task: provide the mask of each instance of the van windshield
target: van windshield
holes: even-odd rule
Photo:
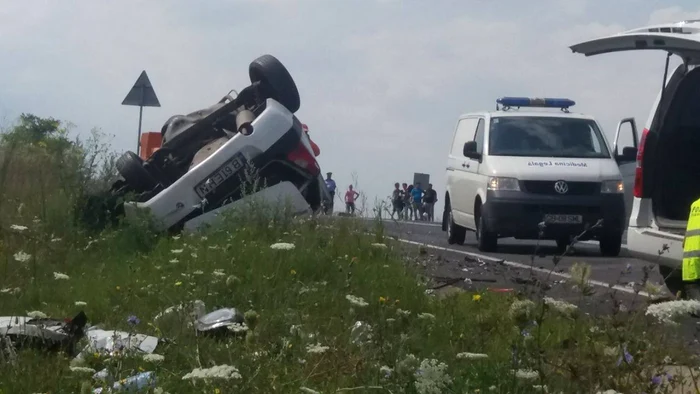
[[[587,119],[553,117],[509,116],[491,118],[489,141],[489,155],[498,156],[555,157],[570,158],[609,158],[610,154],[600,131],[595,122]]]

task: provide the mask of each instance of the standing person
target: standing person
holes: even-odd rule
[[[345,193],[346,213],[349,213],[354,216],[355,212],[355,201],[358,196],[359,198],[359,193],[354,190],[352,185],[349,185],[347,192]]]
[[[333,214],[334,203],[336,192],[336,184],[334,180],[332,178],[332,172],[328,172],[327,177],[325,181],[326,186],[330,196],[330,206],[326,208]]]
[[[437,192],[433,188],[433,184],[428,184],[427,188],[424,193],[423,200],[423,208],[427,215],[427,220],[430,222],[434,221],[434,206],[438,199],[437,196]]]
[[[404,220],[408,220],[412,219],[413,213],[412,197],[412,193],[413,185],[408,185],[404,182],[404,212],[403,216]]]
[[[391,199],[392,199],[393,210],[391,214],[391,218],[394,219],[395,212],[400,220],[402,216],[404,198],[403,191],[400,187],[400,185],[397,181],[394,186],[394,190],[393,190]]]
[[[691,204],[683,245],[683,256],[681,272],[684,290],[688,298],[696,300],[700,299],[700,198]]]
[[[421,187],[420,182],[417,182],[411,192],[413,202],[414,220],[419,221],[422,216],[422,200],[424,192]]]

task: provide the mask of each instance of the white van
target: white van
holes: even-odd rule
[[[620,252],[625,223],[624,183],[617,162],[634,162],[636,152],[626,151],[626,155],[615,156],[597,121],[590,116],[568,112],[575,103],[567,99],[534,99],[518,97],[505,97],[497,100],[497,111],[460,115],[454,134],[448,160],[443,228],[450,244],[464,244],[467,229],[475,231],[479,250],[489,252],[496,251],[498,238],[537,239],[556,240],[559,248],[565,248],[571,238],[592,227],[581,240],[598,240],[602,254],[616,257]]]
[[[699,157],[700,139],[700,71],[697,66],[700,62],[700,20],[645,27],[571,46],[572,51],[589,56],[606,53],[635,50],[662,50],[667,52],[666,67],[662,82],[664,87],[657,96],[638,144],[627,149],[638,150],[635,170],[634,197],[628,231],[627,247],[634,256],[659,263],[660,273],[666,278],[666,285],[674,294],[682,289],[680,270],[682,259],[682,246],[691,204],[700,197],[700,161]],[[669,58],[676,54],[684,62],[673,70],[669,70]]]

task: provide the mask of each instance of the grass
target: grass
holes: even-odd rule
[[[72,317],[83,309],[93,325],[163,338],[155,352],[165,358],[156,364],[131,351],[114,355],[90,354],[82,366],[98,371],[106,367],[116,381],[143,371],[154,371],[157,386],[148,392],[192,393],[351,392],[404,393],[527,393],[536,392],[593,393],[610,389],[620,392],[669,392],[679,380],[663,387],[651,382],[670,358],[678,364],[695,365],[674,328],[658,324],[639,312],[590,317],[574,306],[546,303],[539,294],[528,299],[512,294],[458,292],[444,297],[431,294],[421,270],[404,257],[406,253],[420,259],[420,253],[403,249],[385,237],[379,222],[373,236],[366,235],[366,227],[351,219],[293,218],[281,211],[262,207],[230,217],[222,226],[200,233],[173,237],[151,232],[145,221],[133,221],[95,235],[72,223],[70,195],[60,193],[61,183],[45,186],[46,179],[61,179],[56,176],[40,178],[33,171],[46,171],[47,166],[19,166],[1,187],[5,196],[0,218],[0,315],[24,315],[35,310],[56,318]],[[4,348],[0,360],[0,393],[83,393],[104,385],[87,374],[70,368],[76,365],[70,355],[20,348],[13,359]],[[236,308],[246,316],[247,332],[214,337],[196,333],[186,312],[156,321],[155,316],[172,305],[202,300],[208,312],[224,307]],[[235,367],[240,377],[228,379],[183,380],[183,376],[197,369],[226,365]],[[18,209],[22,199],[43,188],[42,196]],[[271,245],[282,242],[294,245],[292,250],[273,249]],[[32,256],[25,261],[16,261],[20,251]],[[69,279],[56,279],[54,272],[67,275]],[[138,324],[128,323],[129,316],[138,317]]]

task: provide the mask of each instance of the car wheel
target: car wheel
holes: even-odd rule
[[[137,191],[140,192],[152,190],[157,184],[157,183],[147,170],[143,166],[143,160],[132,151],[127,151],[117,160],[116,165],[117,170],[127,183],[130,186]]]
[[[557,251],[561,253],[565,252],[570,243],[570,241],[569,237],[564,237],[556,239]]]
[[[622,242],[622,234],[618,233],[619,234],[606,234],[601,237],[599,241],[599,245],[600,251],[603,256],[610,257],[616,257],[620,254]]]
[[[465,241],[466,237],[466,228],[463,227],[456,224],[454,221],[452,213],[450,208],[448,215],[448,223],[447,228],[448,244],[456,244],[463,245]]]
[[[249,75],[252,83],[260,82],[267,91],[271,98],[279,102],[293,113],[299,109],[300,105],[300,99],[297,87],[293,79],[288,71],[278,59],[271,55],[264,55],[252,61],[249,67]]]
[[[488,231],[485,220],[481,214],[479,214],[478,217],[476,232],[477,244],[479,250],[485,252],[492,252],[496,251],[497,247],[498,240],[497,235],[493,233]]]
[[[684,284],[682,280],[682,275],[680,269],[658,265],[659,272],[664,280],[665,285],[671,294],[675,296],[679,294],[679,291],[685,298]]]

